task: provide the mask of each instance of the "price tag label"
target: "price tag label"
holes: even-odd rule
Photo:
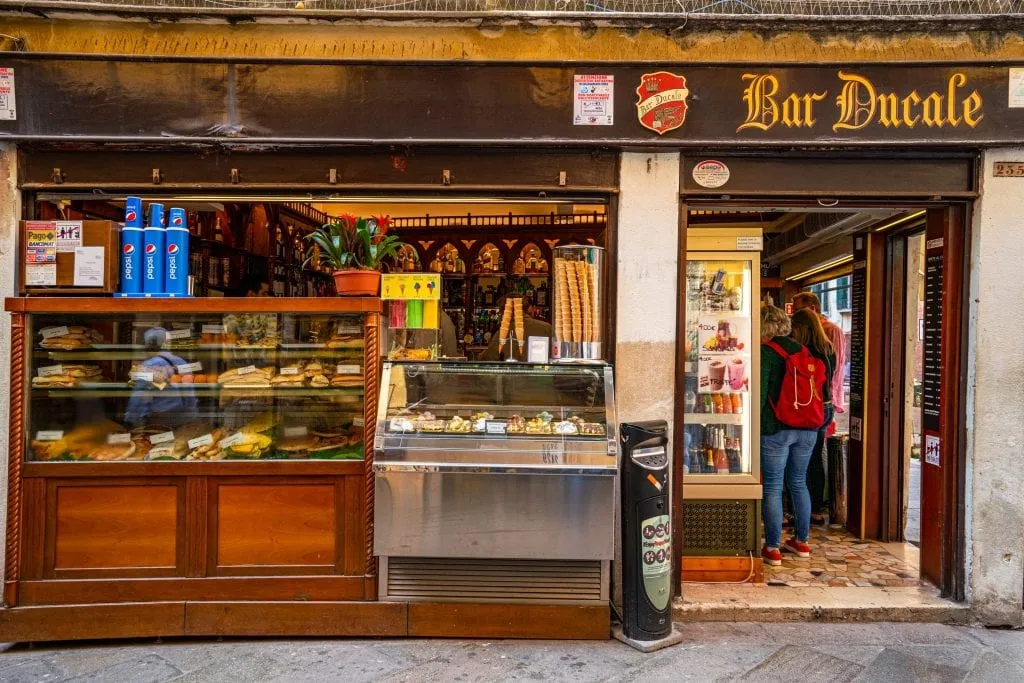
[[[336,329],[336,334],[343,335],[362,335],[363,331],[362,327],[358,325],[346,325],[338,325]]]
[[[362,427],[366,424],[364,418],[358,417],[352,419],[352,423],[353,427]]]
[[[185,329],[178,329],[167,332],[167,339],[172,340],[187,339],[192,337],[192,331],[189,327]]]
[[[163,443],[173,442],[175,437],[173,431],[166,432],[155,434],[149,437],[150,444],[157,445]]]
[[[295,427],[284,427],[283,433],[286,438],[293,438],[306,436],[308,433],[308,427],[304,426],[297,426]]]
[[[142,321],[134,321],[131,325],[135,328],[149,328],[156,327],[160,326],[160,322],[153,320],[144,320]]]
[[[238,369],[237,374],[241,376],[251,374],[257,371],[256,366],[252,365],[248,366],[242,367]]]
[[[59,375],[63,375],[64,373],[62,365],[55,365],[51,366],[46,366],[38,368],[38,376],[43,377],[54,376]]]
[[[152,448],[147,455],[147,459],[152,460],[160,458],[164,458],[171,457],[173,453],[173,449],[169,447]]]
[[[222,448],[227,448],[244,443],[246,438],[244,434],[239,432],[224,439],[219,442],[219,446]]]
[[[108,435],[107,442],[110,445],[125,445],[131,443],[131,433],[116,433]]]
[[[136,381],[153,382],[154,378],[154,372],[148,372],[136,371],[130,373],[131,379]]]
[[[300,370],[296,367],[285,367],[280,369],[280,374],[285,376],[290,375],[298,375]]]
[[[209,334],[213,335],[218,334],[225,334],[226,330],[224,324],[203,324],[202,327],[202,334]]]
[[[485,430],[487,434],[498,434],[503,435],[507,433],[507,423],[503,421],[489,420],[485,420]]]
[[[336,366],[335,373],[341,375],[358,375],[362,374],[361,366],[352,364],[340,364]]]
[[[194,449],[207,446],[210,446],[214,444],[214,438],[212,434],[206,434],[199,437],[197,437],[188,441],[188,445],[189,449]]]
[[[62,439],[64,435],[64,432],[59,430],[48,430],[44,431],[38,431],[36,434],[36,441],[58,441]]]
[[[57,326],[44,328],[39,332],[44,340],[56,337],[66,336],[70,333],[68,326]]]
[[[179,373],[184,374],[188,374],[202,371],[202,364],[199,362],[194,362],[192,363],[184,364],[176,366]]]

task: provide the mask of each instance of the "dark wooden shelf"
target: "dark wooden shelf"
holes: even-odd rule
[[[63,297],[38,297],[14,297],[5,299],[5,310],[14,313],[109,314],[155,313],[178,314],[281,313],[288,314],[331,314],[377,312],[381,311],[381,300],[376,297],[211,297],[165,298]]]

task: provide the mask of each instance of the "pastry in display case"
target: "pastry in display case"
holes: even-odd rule
[[[186,461],[314,459],[359,459],[363,458],[364,352],[362,315],[210,314],[168,314],[82,315],[30,315],[31,340],[27,416],[27,459],[41,461]]]
[[[389,363],[385,365],[378,419],[378,440],[384,447],[464,450],[486,442],[488,451],[498,450],[497,441],[507,441],[509,450],[533,450],[542,447],[528,444],[533,441],[565,444],[564,453],[578,452],[605,455],[616,452],[616,430],[611,367],[603,365],[573,366],[495,363]],[[440,437],[441,441],[433,441],[428,437]],[[410,436],[429,438],[418,441]]]

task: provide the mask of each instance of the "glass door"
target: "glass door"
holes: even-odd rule
[[[759,371],[757,301],[758,282],[753,279],[760,267],[755,257],[741,252],[701,253],[688,253],[686,292],[686,368],[684,439],[684,471],[690,483],[759,483],[759,468],[756,437],[751,428],[757,416],[756,384]]]

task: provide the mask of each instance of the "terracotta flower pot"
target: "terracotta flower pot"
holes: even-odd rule
[[[379,271],[373,270],[342,270],[333,272],[337,294],[341,296],[375,296],[379,295],[381,275]]]

